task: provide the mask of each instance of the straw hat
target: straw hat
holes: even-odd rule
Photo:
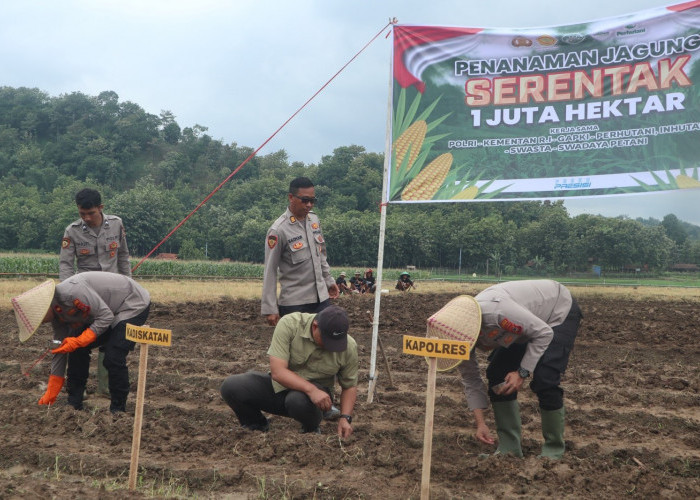
[[[475,298],[468,295],[461,295],[448,302],[444,307],[427,319],[427,337],[435,337],[446,340],[467,341],[473,347],[478,337],[481,327],[481,309]],[[445,371],[457,366],[462,360],[437,358],[437,370]]]
[[[19,338],[22,343],[32,336],[41,324],[50,306],[54,296],[55,284],[53,280],[48,280],[18,296],[11,299],[19,329]]]

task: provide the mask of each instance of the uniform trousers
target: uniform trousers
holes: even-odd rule
[[[104,364],[109,376],[109,388],[111,400],[111,409],[125,411],[126,400],[129,392],[129,378],[126,358],[129,352],[134,349],[135,343],[125,338],[126,324],[129,323],[138,326],[143,325],[147,320],[150,308],[150,303],[147,308],[136,316],[130,319],[122,321],[99,336],[94,342],[83,348],[79,348],[68,354],[67,387],[69,395],[68,400],[71,405],[77,408],[81,408],[85,388],[89,373],[90,356],[92,349],[97,348],[103,349],[105,354]]]
[[[252,371],[246,373],[229,376],[224,381],[221,387],[221,395],[234,412],[242,426],[250,428],[263,428],[267,426],[267,420],[262,411],[272,414],[293,418],[302,424],[302,431],[311,432],[318,428],[322,419],[322,412],[310,399],[305,393],[294,390],[285,390],[275,393],[272,383],[271,374]],[[330,389],[312,382],[319,388],[330,394]]]
[[[294,305],[290,306],[278,305],[278,309],[280,317],[282,317],[293,312],[314,313],[318,313],[330,305],[330,298],[320,302],[308,304]]]
[[[563,408],[563,391],[560,386],[562,374],[565,372],[581,320],[583,316],[577,303],[574,299],[571,308],[565,320],[562,324],[553,327],[553,339],[538,362],[533,373],[530,388],[537,395],[540,409],[551,411]],[[511,401],[517,399],[517,393],[502,396],[495,393],[491,388],[504,381],[506,375],[513,371],[517,371],[526,350],[527,343],[496,348],[488,357],[489,364],[486,370],[489,397],[492,402]]]

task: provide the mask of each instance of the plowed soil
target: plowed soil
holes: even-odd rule
[[[129,356],[132,386],[126,414],[114,417],[108,410],[108,400],[95,394],[96,377],[90,379],[85,411],[76,411],[65,405],[65,392],[53,407],[37,406],[49,375],[48,357],[24,374],[46,349],[50,335],[47,326],[21,345],[12,311],[0,311],[0,498],[191,498],[404,499],[420,497],[427,372],[425,359],[401,354],[402,335],[425,335],[425,320],[456,294],[391,293],[383,299],[379,331],[390,369],[388,374],[380,351],[377,357],[378,383],[373,403],[366,402],[372,335],[367,311],[373,309],[372,296],[341,297],[339,303],[349,311],[353,334],[360,347],[360,385],[352,438],[340,442],[333,422],[323,422],[321,435],[301,435],[296,421],[273,416],[269,433],[243,431],[218,393],[221,382],[228,374],[267,368],[266,352],[273,331],[260,318],[258,300],[225,299],[209,304],[153,305],[149,325],[173,330],[173,347],[150,346],[137,487],[129,492],[128,483],[140,347]],[[560,462],[537,458],[542,440],[536,399],[528,388],[520,393],[525,458],[478,456],[494,450],[473,439],[473,424],[456,371],[438,374],[431,470],[431,498],[699,498],[700,494],[700,358],[697,299],[645,300],[588,296],[578,298],[585,315],[565,379],[567,453]]]

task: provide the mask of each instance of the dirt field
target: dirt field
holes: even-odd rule
[[[394,384],[392,388],[380,355],[377,359],[379,377],[374,403],[367,403],[367,379],[371,347],[371,329],[365,312],[374,307],[371,296],[340,298],[351,317],[352,333],[360,345],[361,379],[352,438],[341,443],[335,434],[335,423],[324,422],[321,435],[301,435],[293,420],[272,416],[270,433],[252,433],[241,429],[219,395],[219,385],[228,374],[267,368],[266,351],[273,331],[258,317],[259,301],[223,299],[213,304],[153,304],[150,326],[173,329],[173,347],[150,347],[138,487],[132,493],[127,490],[138,367],[139,347],[129,358],[133,386],[125,416],[112,417],[106,399],[90,393],[86,411],[78,412],[65,406],[65,392],[54,407],[37,406],[48,379],[48,358],[34,367],[28,377],[23,374],[45,350],[50,331],[43,329],[23,345],[19,344],[14,316],[10,310],[0,311],[0,498],[179,498],[414,499],[420,496],[427,363],[400,353],[402,334],[425,335],[425,320],[455,294],[391,294],[383,299],[380,329]],[[529,388],[520,394],[525,458],[500,457],[478,458],[491,450],[473,439],[473,422],[454,371],[438,375],[430,493],[433,499],[470,498],[700,498],[700,360],[698,299],[646,300],[585,296],[578,299],[585,316],[564,383],[567,411],[566,456],[559,462],[537,459],[541,440],[537,404]],[[88,390],[93,391],[97,382],[92,378]]]

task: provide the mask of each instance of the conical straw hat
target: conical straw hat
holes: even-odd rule
[[[473,296],[463,295],[455,298],[449,302],[441,309],[430,317],[427,321],[427,331],[426,336],[449,340],[466,341],[473,347],[478,337],[481,327],[481,308]],[[437,358],[437,369],[444,372],[457,366],[462,360]]]
[[[11,299],[12,305],[15,311],[16,318],[19,328],[19,338],[22,343],[32,336],[41,324],[51,304],[54,295],[55,285],[54,280],[48,280],[18,296]]]

